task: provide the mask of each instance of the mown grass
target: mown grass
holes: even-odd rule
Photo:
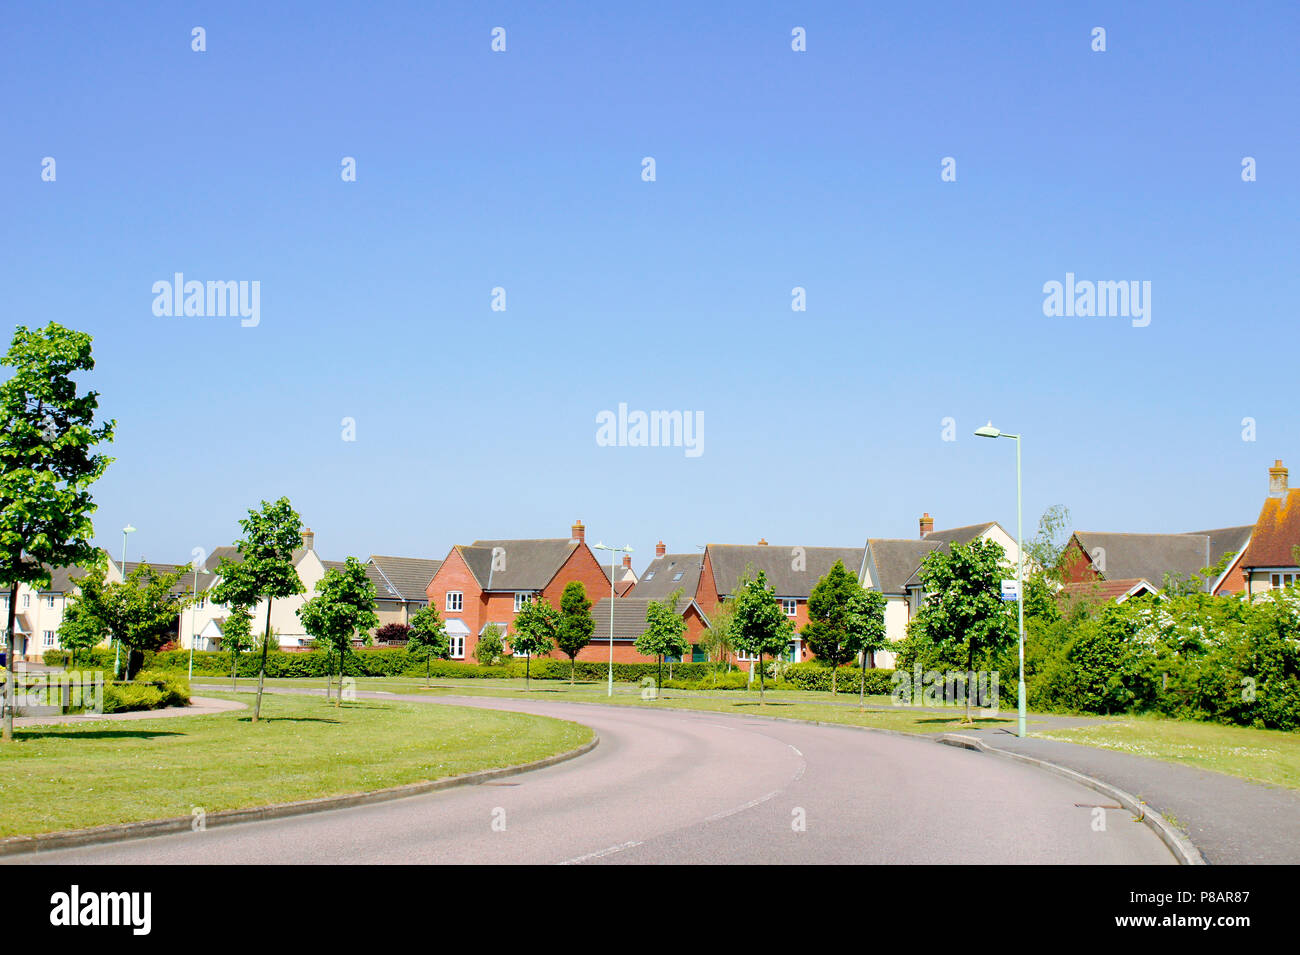
[[[1044,737],[1118,751],[1185,765],[1190,765],[1251,780],[1300,790],[1300,733],[1150,717],[1126,717],[1084,727],[1044,731],[1037,734]]]
[[[262,721],[251,723],[251,709],[208,715],[16,728],[13,743],[0,746],[0,836],[30,834],[192,814],[196,807],[208,812],[372,790],[531,761],[578,747],[593,737],[588,727],[547,717],[470,708],[363,699],[337,707],[315,696],[275,695],[264,699]],[[251,696],[207,693],[251,703]]]

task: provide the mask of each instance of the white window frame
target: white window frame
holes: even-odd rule
[[[1270,575],[1270,584],[1272,589],[1282,589],[1300,580],[1300,573],[1292,572],[1272,572]]]
[[[514,611],[516,614],[520,612],[525,604],[530,603],[537,597],[533,592],[520,592],[518,591],[514,593]]]
[[[42,633],[42,645],[43,649],[52,649],[57,647],[57,639],[56,632],[52,630],[44,630]]]
[[[794,598],[781,598],[782,609],[786,616],[791,617],[797,616],[798,604],[798,600]]]
[[[28,609],[30,606],[30,594],[22,594],[22,603],[21,605],[23,609]]]
[[[463,591],[447,591],[445,598],[445,612],[463,612]]]
[[[463,634],[453,634],[449,636],[449,657],[452,659],[465,659],[465,638]]]
[[[47,605],[50,609],[55,607],[55,596],[50,594],[47,598]]]

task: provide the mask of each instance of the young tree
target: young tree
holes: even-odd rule
[[[216,571],[221,580],[213,589],[213,599],[225,605],[254,606],[261,598],[267,601],[266,625],[262,640],[257,693],[252,723],[258,722],[264,687],[267,654],[272,635],[271,614],[273,600],[303,593],[304,588],[293,563],[293,554],[302,544],[302,521],[285,496],[273,503],[262,501],[260,510],[250,510],[247,518],[238,521],[245,536],[234,545],[243,559],[237,562],[223,557]]]
[[[14,372],[0,387],[0,583],[9,593],[5,643],[9,667],[14,668],[15,647],[14,632],[19,585],[48,586],[51,566],[90,565],[97,559],[91,515],[96,509],[88,490],[112,460],[95,452],[96,446],[113,439],[114,421],[95,426],[98,392],[79,393],[73,374],[94,369],[90,336],[50,322],[43,330],[17,326],[10,348],[0,363]],[[6,742],[12,738],[15,679],[5,681],[2,737]]]
[[[406,651],[422,658],[426,661],[426,685],[431,679],[430,669],[432,658],[446,659],[450,653],[449,639],[439,612],[431,602],[412,615],[407,637]]]
[[[592,602],[588,599],[585,587],[580,581],[571,581],[565,586],[561,599],[561,624],[556,639],[557,647],[571,659],[570,680],[571,686],[575,683],[576,655],[590,643],[595,629],[595,622],[591,613]]]
[[[232,691],[237,691],[237,668],[239,654],[251,648],[253,644],[251,629],[252,625],[252,612],[246,607],[233,606],[229,608],[229,614],[222,629],[222,648],[230,650],[232,666]]]
[[[865,710],[866,665],[868,656],[884,649],[888,642],[885,620],[885,596],[878,591],[861,588],[851,598],[849,603],[846,632],[846,644],[851,652],[861,656],[860,710]]]
[[[919,570],[925,598],[909,627],[909,635],[916,634],[944,650],[964,657],[967,673],[973,672],[976,658],[987,659],[1016,638],[1017,628],[1011,605],[1001,600],[1000,582],[1005,572],[1005,551],[996,542],[977,539],[967,544],[953,544],[950,551],[934,550],[926,556]],[[966,724],[971,722],[971,688],[967,685],[965,694]]]
[[[700,643],[707,659],[714,663],[715,670],[725,664],[726,672],[730,672],[734,650],[732,631],[734,619],[734,602],[729,599],[720,602],[709,618],[709,626],[702,635]]]
[[[180,615],[193,599],[177,585],[189,570],[188,565],[169,573],[160,573],[146,563],[139,564],[122,582],[105,582],[106,568],[100,562],[78,581],[78,595],[67,610],[73,621],[73,637],[112,633],[127,649],[125,676],[129,681],[137,669],[137,654],[157,650],[174,637]]]
[[[505,654],[505,645],[502,638],[501,629],[495,624],[488,624],[484,629],[477,642],[474,651],[474,656],[480,665],[493,666],[501,664]]]
[[[512,650],[517,654],[521,652],[525,655],[526,671],[526,692],[529,687],[531,656],[549,654],[555,647],[563,621],[561,613],[540,597],[525,604],[514,620],[515,633],[510,640]]]
[[[1024,543],[1024,598],[1026,618],[1041,618],[1049,623],[1060,618],[1057,596],[1065,580],[1065,569],[1062,565],[1062,558],[1070,536],[1070,512],[1064,505],[1052,505],[1041,516],[1036,534]]]
[[[331,679],[329,662],[336,657],[339,663],[340,691],[336,706],[341,705],[342,681],[347,657],[352,651],[352,642],[358,632],[365,632],[377,625],[378,619],[375,609],[375,590],[365,571],[365,565],[356,558],[348,556],[342,568],[330,568],[315,585],[315,594],[296,612],[305,629],[327,653],[327,700]]]
[[[768,585],[765,573],[760,571],[756,578],[744,577],[734,599],[735,615],[732,627],[734,645],[739,651],[757,659],[760,679],[760,705],[765,704],[765,688],[763,668],[763,656],[775,656],[783,652],[794,635],[793,626],[777,601],[775,593]]]
[[[88,578],[81,578],[80,596],[67,603],[59,630],[59,642],[69,651],[68,668],[73,669],[78,651],[88,651],[112,638],[112,632],[110,626],[104,615],[96,611],[96,607],[102,600],[102,594],[92,593],[86,600],[85,582]],[[91,587],[98,586],[102,591],[104,581],[102,572],[94,578]]]
[[[648,656],[656,656],[658,664],[658,686],[662,686],[662,663],[665,656],[680,656],[689,649],[689,644],[684,635],[687,629],[687,623],[675,610],[682,596],[681,589],[675,591],[662,601],[652,601],[647,605],[646,628],[633,644],[638,651]]]
[[[856,576],[838,559],[833,566],[814,586],[808,600],[809,622],[802,631],[802,635],[817,658],[828,664],[832,669],[832,694],[837,693],[837,669],[854,658],[856,650],[849,645],[849,630],[854,604],[863,590]]]

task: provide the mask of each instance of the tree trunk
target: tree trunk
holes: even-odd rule
[[[656,690],[656,697],[662,685],[662,668],[663,654],[658,654],[658,672]]]
[[[575,684],[576,656],[571,656],[571,675],[570,682],[572,688]]]
[[[528,692],[530,685],[530,654],[526,653],[525,657],[526,661],[526,684],[525,691]]]
[[[426,686],[430,685],[431,681],[431,664],[432,652],[426,652]]]
[[[259,671],[258,684],[254,713],[252,719],[253,724],[258,722],[260,717],[260,709],[264,688],[265,670],[269,644],[271,636],[271,618],[272,600],[268,595],[268,606],[266,618],[266,625]]]
[[[863,650],[861,661],[860,701],[860,712],[865,711],[865,680],[867,653]]]
[[[232,652],[232,692],[237,691],[237,650]]]
[[[14,655],[15,651],[14,629],[16,614],[16,601],[19,585],[15,582],[11,585],[9,597],[7,627],[5,639],[6,649],[6,661],[9,673],[5,681],[3,727],[2,737],[4,741],[11,741],[13,736],[13,716],[15,705],[15,690],[16,676]]]
[[[765,677],[762,665],[763,656],[760,652],[758,656],[758,661],[760,681],[760,705],[765,705]]]
[[[832,700],[834,700],[837,689],[837,678],[838,664],[833,662],[832,665]]]
[[[970,689],[968,684],[965,688],[965,724],[972,724],[971,712]],[[968,651],[968,662],[967,673],[963,676],[963,680],[967,682],[970,674],[973,668],[973,645]]]

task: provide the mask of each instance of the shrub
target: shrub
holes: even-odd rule
[[[111,713],[157,709],[163,705],[164,694],[162,690],[152,685],[133,683],[126,684],[105,684],[103,694],[103,709],[105,713]]]
[[[190,687],[188,681],[176,671],[149,670],[138,673],[135,678],[135,682],[141,684],[155,684],[161,693],[161,707],[190,705]]]

